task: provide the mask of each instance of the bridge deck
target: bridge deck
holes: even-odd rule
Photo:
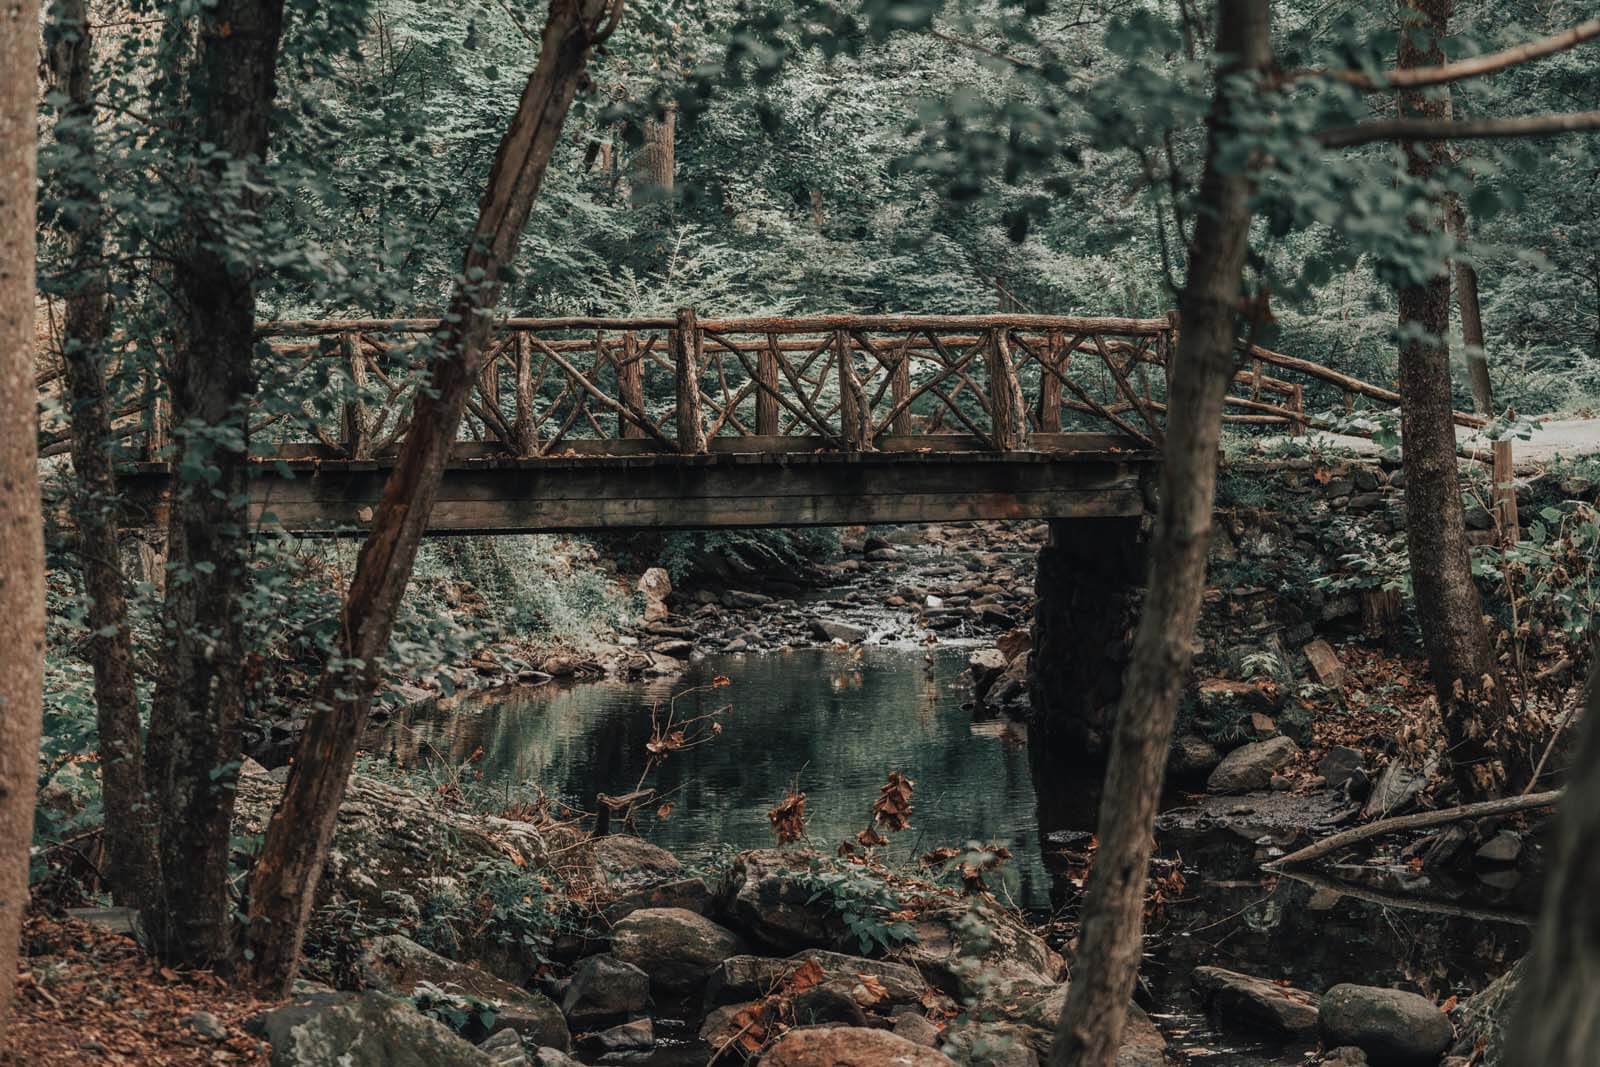
[[[703,320],[687,307],[671,318],[505,319],[491,329],[432,519],[434,532],[746,527],[1011,518],[1125,516],[1143,508],[1142,481],[1164,441],[1168,370],[1178,337],[1176,320],[1024,315],[931,316],[853,315]],[[226,427],[260,456],[251,488],[253,517],[302,533],[356,532],[366,526],[431,371],[439,320],[332,320],[262,324],[257,366],[259,405],[228,414]],[[134,524],[160,523],[160,504],[186,448],[158,377],[134,374],[117,398],[114,437],[130,462],[119,464]],[[1298,430],[1312,424],[1303,385],[1265,372],[1293,373],[1341,391],[1349,411],[1356,397],[1393,404],[1396,394],[1308,362],[1252,346],[1229,394],[1227,422]],[[64,424],[46,428],[40,444],[47,456],[70,447]]]
[[[797,526],[970,520],[1129,516],[1139,514],[1145,502],[1141,483],[1157,457],[1134,442],[1107,434],[1033,434],[1028,451],[992,452],[957,434],[883,439],[877,452],[753,451],[750,438],[717,440],[707,454],[574,454],[528,458],[462,455],[447,471],[432,516],[432,533],[520,532]],[[368,525],[391,466],[390,461],[307,458],[261,462],[252,479],[251,510],[254,521],[303,534],[358,533]],[[122,474],[136,523],[152,521],[172,479],[166,463],[145,463]],[[586,451],[625,451],[643,442],[593,442]]]

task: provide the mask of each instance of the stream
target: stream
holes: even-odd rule
[[[1042,806],[1020,728],[1003,720],[974,719],[964,668],[970,647],[893,644],[705,656],[678,678],[633,682],[608,680],[481,693],[442,711],[422,708],[403,713],[373,734],[369,752],[409,766],[468,762],[488,788],[535,784],[573,806],[591,809],[597,792],[624,794],[639,786],[653,723],[716,713],[721,733],[671,754],[647,783],[658,791],[636,830],[689,862],[774,843],[766,814],[792,786],[805,791],[810,843],[826,852],[861,829],[889,770],[915,780],[913,825],[888,846],[889,860],[907,860],[937,846],[993,841],[1010,849],[1003,892],[1042,920],[1056,903],[1076,899],[1069,879],[1079,873],[1058,845],[1082,844],[1095,821],[1097,784],[1091,772],[1064,771],[1048,783]],[[1235,1067],[1304,1064],[1310,1044],[1273,1045],[1217,1030],[1190,993],[1189,976],[1196,965],[1218,965],[1320,993],[1339,981],[1405,986],[1438,999],[1477,991],[1525,951],[1538,893],[1530,885],[1434,885],[1406,870],[1389,872],[1359,890],[1373,900],[1294,880],[1262,878],[1263,846],[1227,830],[1163,833],[1157,850],[1182,877],[1150,920],[1140,999],[1167,1034],[1177,1062]],[[663,799],[673,806],[664,819],[654,809]],[[1053,823],[1041,835],[1041,810]],[[1438,903],[1416,906],[1419,894]]]

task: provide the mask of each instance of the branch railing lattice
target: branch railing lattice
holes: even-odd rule
[[[482,374],[468,402],[459,447],[466,457],[789,451],[1055,450],[1074,447],[1062,434],[1113,434],[1126,448],[1161,448],[1169,368],[1180,328],[1175,315],[1155,319],[1032,315],[843,315],[706,319],[685,308],[671,318],[507,318],[497,323],[485,348]],[[426,379],[435,318],[272,321],[261,325],[261,396],[275,399],[250,421],[253,450],[263,458],[375,460],[396,450],[407,429],[412,396]],[[1348,408],[1356,395],[1392,404],[1397,394],[1313,363],[1253,346],[1244,352],[1229,395],[1227,421],[1300,432],[1317,422],[1306,413],[1305,384],[1288,379],[1290,373],[1341,390]],[[158,376],[147,375],[137,394],[119,408],[115,434],[136,458],[159,459],[172,437]],[[66,450],[65,429],[47,426],[40,437],[45,455]],[[60,388],[47,373],[40,389]]]

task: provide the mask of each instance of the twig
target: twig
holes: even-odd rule
[[[1527,795],[1539,781],[1548,760],[1562,732],[1580,705],[1575,702],[1568,706],[1557,723],[1548,742],[1535,767],[1531,778],[1527,786],[1523,791],[1523,795]]]
[[[1333,835],[1263,866],[1268,870],[1280,871],[1293,866],[1305,864],[1360,841],[1384,834],[1445,824],[1478,817],[1506,814],[1553,805],[1563,796],[1564,789],[1540,793],[1486,801],[1449,808],[1380,820]]]

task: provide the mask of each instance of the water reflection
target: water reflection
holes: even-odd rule
[[[422,712],[383,726],[369,741],[369,750],[412,765],[425,760],[464,761],[481,747],[476,764],[487,783],[534,783],[574,805],[591,808],[596,792],[625,793],[636,787],[644,767],[653,711],[678,693],[728,675],[733,684],[680,697],[675,713],[681,720],[728,704],[722,735],[703,745],[673,754],[648,784],[675,804],[669,819],[646,816],[639,827],[645,836],[689,859],[720,849],[771,845],[766,813],[793,783],[806,792],[810,837],[826,851],[861,830],[888,771],[898,770],[917,782],[912,823],[888,848],[895,859],[973,840],[1006,844],[1015,858],[1007,873],[1007,889],[1023,907],[1048,907],[1049,892],[1036,835],[1035,796],[1023,740],[1015,728],[996,722],[978,722],[961,706],[970,694],[962,679],[967,651],[869,647],[846,651],[811,649],[759,656],[713,656],[693,665],[681,679],[636,684],[610,680],[575,686],[546,686],[475,699],[448,713]]]

